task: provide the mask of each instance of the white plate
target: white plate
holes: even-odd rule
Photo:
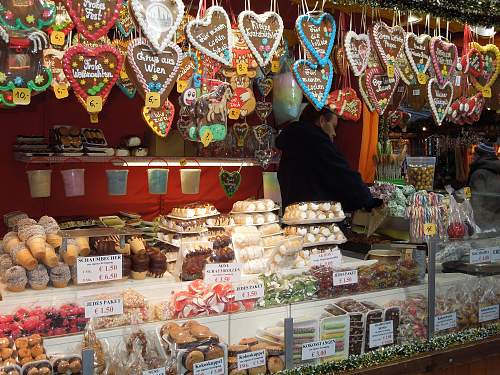
[[[337,245],[342,244],[347,242],[347,239],[344,240],[334,241],[314,242],[312,243],[305,243],[303,244],[303,248],[307,248],[320,246],[329,245]]]
[[[173,215],[170,214],[166,216],[168,218],[182,220],[186,221],[200,219],[216,216],[220,215],[220,213],[218,211],[217,213],[213,213],[204,215],[196,216],[188,218],[186,217],[181,217]]]
[[[273,209],[260,211],[256,210],[257,211],[231,211],[230,214],[254,214],[263,213],[267,213],[280,210],[280,206],[275,206]]]
[[[288,220],[282,219],[282,223],[286,225],[305,225],[309,224],[336,223],[341,222],[346,219],[346,218],[345,214],[344,216],[338,218],[328,219],[323,219],[303,220]]]

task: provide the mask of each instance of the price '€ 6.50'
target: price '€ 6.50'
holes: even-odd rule
[[[80,284],[92,283],[116,280],[122,279],[122,254],[117,255],[86,257],[77,257],[77,283]]]

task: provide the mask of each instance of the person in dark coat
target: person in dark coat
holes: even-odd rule
[[[305,108],[298,122],[290,123],[279,135],[276,140],[276,147],[282,151],[278,172],[278,178],[281,191],[283,207],[296,203],[306,201],[339,201],[345,211],[352,211],[363,208],[370,210],[381,205],[382,200],[373,198],[367,186],[362,180],[360,174],[350,168],[347,161],[334,144],[332,139],[336,136],[337,116],[328,109],[318,111],[309,103]]]
[[[495,229],[500,232],[500,161],[497,157],[495,147],[490,143],[479,143],[475,151],[473,164],[471,164],[470,171],[469,185],[471,189],[472,195],[471,203],[474,211],[474,215],[477,225],[483,230]]]

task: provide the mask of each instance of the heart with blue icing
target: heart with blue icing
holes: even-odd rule
[[[295,62],[293,66],[293,72],[297,82],[308,99],[315,107],[318,110],[322,109],[325,104],[332,85],[334,71],[332,62],[328,59],[325,66],[321,67],[321,66],[310,61],[302,59]]]
[[[336,31],[336,24],[332,15],[324,12],[316,14],[311,13],[299,16],[296,21],[296,29],[299,39],[304,47],[309,51],[321,67],[326,65],[330,58],[331,53],[334,46]]]

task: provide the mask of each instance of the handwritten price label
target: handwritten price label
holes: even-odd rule
[[[245,370],[258,367],[264,366],[266,363],[266,355],[265,350],[261,350],[257,351],[239,354],[237,356],[237,370]]]
[[[342,255],[340,250],[330,250],[317,254],[312,254],[310,257],[310,261],[312,266],[321,266],[332,267],[339,266],[342,261]]]
[[[17,105],[29,105],[31,101],[31,90],[27,88],[14,88],[13,91],[13,103]]]
[[[426,84],[428,79],[428,75],[424,73],[418,73],[417,76],[418,83],[424,85],[422,84]]]
[[[359,283],[358,282],[358,271],[356,270],[351,270],[349,271],[333,272],[333,285],[336,286],[346,285]]]
[[[490,263],[492,259],[492,249],[490,248],[480,248],[478,249],[471,249],[470,252],[470,256],[469,263],[471,264],[486,263]]]
[[[59,84],[55,86],[54,87],[54,93],[56,98],[59,99],[63,99],[69,97],[68,86],[63,84]]]
[[[82,284],[109,281],[122,279],[122,254],[117,255],[102,256],[90,257],[77,257],[77,283]]]
[[[495,305],[479,308],[479,321],[480,323],[489,321],[494,320],[498,320],[500,317],[500,315],[499,304]]]
[[[395,68],[393,64],[388,64],[387,67],[387,74],[388,78],[394,78],[395,74]]]
[[[224,364],[224,358],[217,358],[217,359],[196,363],[194,364],[193,369],[193,375],[222,375],[225,373]]]
[[[491,87],[484,87],[482,91],[482,95],[486,98],[491,98],[492,96],[492,94]]]
[[[186,90],[188,86],[188,82],[184,80],[180,80],[178,81],[177,82],[177,91],[178,93],[182,93]]]
[[[102,101],[102,97],[98,96],[88,96],[86,102],[86,110],[90,113],[98,113],[103,110],[102,109],[103,103]]]
[[[280,61],[278,60],[272,60],[271,65],[271,72],[276,73],[278,73],[280,70]]]
[[[246,63],[238,63],[237,66],[237,74],[240,75],[247,75],[248,73],[248,64]]]
[[[207,147],[212,143],[213,139],[213,134],[211,130],[206,130],[201,137],[201,142],[205,148],[206,147]]]
[[[427,236],[435,236],[437,232],[436,225],[437,224],[431,223],[427,223],[425,224],[424,225],[424,235]]]
[[[457,326],[457,316],[456,312],[451,313],[435,316],[435,331],[440,331],[449,329],[454,328]]]
[[[223,282],[226,283],[241,282],[241,272],[242,268],[241,264],[237,263],[220,263],[218,264],[208,264],[205,266],[204,277],[204,281],[210,284]]]
[[[52,31],[52,33],[50,35],[50,41],[52,45],[59,46],[63,46],[65,42],[65,35],[63,32],[59,31]]]
[[[381,323],[370,324],[369,329],[369,347],[373,348],[390,344],[394,344],[393,320],[389,320]]]
[[[230,120],[231,119],[235,120],[239,119],[241,110],[237,108],[231,108],[230,107],[229,112],[228,116]]]
[[[250,299],[256,299],[264,297],[264,284],[260,282],[259,283],[251,284],[240,285],[235,287],[235,300],[238,301]]]
[[[159,368],[143,371],[142,374],[145,375],[164,375],[166,374],[165,367],[161,367]]]
[[[303,344],[302,349],[302,361],[304,361],[326,357],[329,357],[335,355],[335,340],[332,339],[328,340],[324,340]]]
[[[123,300],[120,296],[116,298],[103,299],[86,301],[85,304],[85,318],[92,318],[103,317],[108,316],[119,315],[123,314]]]
[[[161,106],[161,101],[160,94],[157,92],[148,92],[146,95],[145,102],[145,106],[151,108],[160,108]]]

